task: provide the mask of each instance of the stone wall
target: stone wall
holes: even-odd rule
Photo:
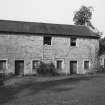
[[[84,60],[88,60],[90,61],[91,69],[95,68],[97,64],[97,56],[99,48],[99,43],[97,39],[81,38],[77,38],[77,44],[75,47],[71,47],[70,44],[70,37],[60,37],[53,36],[52,39],[51,45],[43,45],[43,36],[41,35],[32,35],[10,34],[0,34],[0,60],[7,60],[7,69],[6,71],[7,73],[12,72],[14,73],[15,67],[15,60],[24,60],[24,74],[32,74],[32,61],[34,60],[38,60],[46,62],[53,62],[55,65],[56,67],[56,61],[58,60],[62,60],[63,62],[62,70],[59,72],[69,74],[70,72],[70,67],[69,62],[72,60],[77,60],[77,73],[82,74],[80,73],[85,73],[85,71],[83,68],[83,64]]]
[[[41,60],[43,56],[43,47],[42,49],[43,45],[42,47],[43,38],[40,36],[23,35],[22,35],[0,35],[0,57],[1,61],[3,59],[5,60],[6,59],[8,63],[7,72],[14,72],[15,66],[14,67],[15,63],[14,65],[15,62],[13,61],[18,60],[23,60],[25,61],[24,64],[25,62],[24,66],[25,64],[24,68],[24,72],[25,74],[30,73],[32,73],[32,60],[38,60],[36,59],[40,60],[39,59]]]
[[[97,62],[98,57],[99,43],[97,39],[81,38],[77,38],[77,43],[75,47],[70,46],[70,39],[69,37],[63,38],[65,37],[53,37],[52,43],[53,49],[53,53],[54,55],[52,56],[56,58],[54,59],[62,59],[64,62],[64,66],[65,66],[62,72],[64,72],[69,73],[70,71],[70,69],[69,62],[73,60],[76,60],[78,65],[77,64],[78,68],[77,73],[82,74],[80,73],[85,73],[84,66],[83,68],[83,63],[85,60],[89,60],[90,62],[90,67],[91,71],[94,67],[94,69],[98,68],[96,66],[98,62]]]

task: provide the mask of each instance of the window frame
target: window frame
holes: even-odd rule
[[[6,65],[5,70],[1,69],[3,70],[0,70],[0,72],[6,73],[7,68],[8,70],[8,66],[7,63],[8,65],[8,60],[6,59],[0,59],[0,61],[5,61],[5,67]]]
[[[88,60],[84,60],[84,70],[89,70],[90,68],[90,61]],[[85,62],[88,62],[88,68],[85,66],[87,66]]]
[[[103,64],[105,68],[105,57],[104,59],[104,64]]]
[[[58,70],[62,70],[63,68],[63,61],[61,60],[56,60],[56,67]],[[62,63],[60,65],[61,67],[59,69],[58,65],[58,62]]]
[[[38,69],[38,68],[40,64],[40,60],[32,60],[32,69],[35,70],[33,69]],[[34,63],[37,62],[37,64]],[[39,63],[39,64],[38,65],[38,63]],[[35,67],[35,65],[36,65],[36,66]]]
[[[77,43],[76,44],[77,38],[73,37],[71,37],[70,40],[70,46],[75,47]]]
[[[52,37],[50,36],[44,36],[43,39],[43,45],[51,45],[52,43],[51,44]]]

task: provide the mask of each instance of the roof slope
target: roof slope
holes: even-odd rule
[[[0,32],[8,32],[21,33],[25,33],[38,34],[42,34],[57,35],[71,35],[82,36],[87,37],[85,36],[92,37],[99,37],[99,36],[88,28],[89,27],[78,25],[79,26],[75,25],[72,25],[58,24],[41,23],[34,22],[30,22],[16,21],[4,20],[0,20]]]

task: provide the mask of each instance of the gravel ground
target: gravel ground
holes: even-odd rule
[[[5,85],[2,87],[0,87],[0,105],[105,105],[105,74],[96,74],[94,75],[87,75],[69,76],[47,77],[15,77],[6,81],[5,80]]]

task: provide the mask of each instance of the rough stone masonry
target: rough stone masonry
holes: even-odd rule
[[[59,73],[68,74],[72,74],[71,69],[76,70],[76,72],[74,73],[80,74],[84,74],[88,72],[91,72],[97,69],[98,65],[98,61],[99,41],[99,36],[92,32],[89,28],[85,26],[61,25],[56,24],[36,23],[24,22],[6,21],[2,21],[1,19],[0,24],[0,67],[1,71],[2,71],[8,74],[9,73],[14,73],[15,75],[16,65],[16,61],[23,61],[23,70],[22,74],[26,75],[27,74],[35,74],[36,72],[33,67],[33,61],[36,61],[36,65],[37,65],[37,61],[42,61],[46,63],[52,62],[56,67],[62,66],[58,70]],[[50,45],[46,44],[44,44],[44,37],[50,37],[51,39],[51,43]],[[73,38],[77,39],[75,41],[76,45],[75,46],[71,46],[72,37]],[[75,64],[72,63],[75,62]]]

